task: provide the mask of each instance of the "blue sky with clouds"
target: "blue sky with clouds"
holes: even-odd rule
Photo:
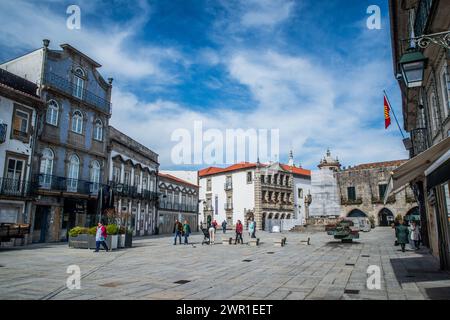
[[[335,0],[325,1],[303,0],[258,0],[236,1],[227,0],[127,1],[110,1],[0,0],[0,18],[4,29],[0,35],[0,61],[7,60],[41,46],[43,38],[50,38],[52,48],[58,48],[59,44],[69,43],[104,65],[100,71],[105,78],[114,77],[112,125],[159,153],[162,169],[177,169],[170,159],[171,150],[176,143],[170,140],[172,132],[180,127],[193,131],[193,122],[201,119],[205,128],[215,128],[221,130],[243,128],[280,129],[280,160],[286,161],[289,150],[293,149],[296,162],[313,169],[328,148],[341,159],[344,165],[407,158],[398,130],[394,123],[388,130],[384,129],[382,90],[386,88],[401,124],[399,91],[393,75],[392,67],[387,0]],[[66,7],[76,3],[81,8],[82,30],[66,29]],[[370,30],[366,27],[367,9],[371,5],[381,6],[382,30]],[[182,166],[193,170],[199,166]]]

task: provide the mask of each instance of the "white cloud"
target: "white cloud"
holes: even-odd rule
[[[241,22],[243,26],[250,27],[269,27],[274,26],[288,18],[294,5],[294,1],[274,0],[253,0],[245,2],[246,11],[241,18]]]

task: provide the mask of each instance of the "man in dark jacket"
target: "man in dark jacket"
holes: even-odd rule
[[[179,238],[179,242],[181,245],[181,238],[183,230],[183,224],[177,219],[176,218],[173,230],[175,236],[174,237],[174,245],[176,245],[177,240],[177,236]]]
[[[403,253],[404,251],[405,253],[405,246],[408,242],[409,244],[409,231],[406,220],[402,223],[399,223],[399,225],[395,227],[397,241],[400,245]]]

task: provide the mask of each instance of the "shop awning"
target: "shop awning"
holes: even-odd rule
[[[427,179],[427,190],[428,190],[449,180],[450,180],[450,150],[445,153],[428,168],[425,172]]]
[[[392,172],[384,197],[384,203],[386,203],[388,198],[391,193],[396,193],[403,187],[420,176],[425,176],[425,171],[433,166],[444,155],[450,150],[450,137],[447,138],[406,162]]]

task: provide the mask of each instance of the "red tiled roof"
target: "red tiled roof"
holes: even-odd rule
[[[378,162],[362,164],[354,166],[355,167],[348,168],[348,170],[353,170],[370,169],[384,167],[397,167],[401,165],[407,161],[408,160],[394,160],[392,161]]]
[[[311,176],[311,171],[306,169],[296,167],[283,164],[280,164],[280,165],[284,170],[293,172],[295,174],[307,176]]]
[[[174,181],[180,183],[194,187],[199,188],[199,186],[191,183],[189,182],[174,176],[169,174],[162,173],[158,173],[158,176]]]
[[[222,173],[235,171],[243,169],[255,168],[257,164],[256,163],[242,162],[230,166],[225,168],[213,167],[209,167],[198,171],[198,176],[201,177]],[[280,164],[283,170],[290,171],[295,174],[309,176],[310,176],[312,171],[301,168],[291,166],[283,164]],[[262,167],[269,166],[266,164],[261,164]]]

